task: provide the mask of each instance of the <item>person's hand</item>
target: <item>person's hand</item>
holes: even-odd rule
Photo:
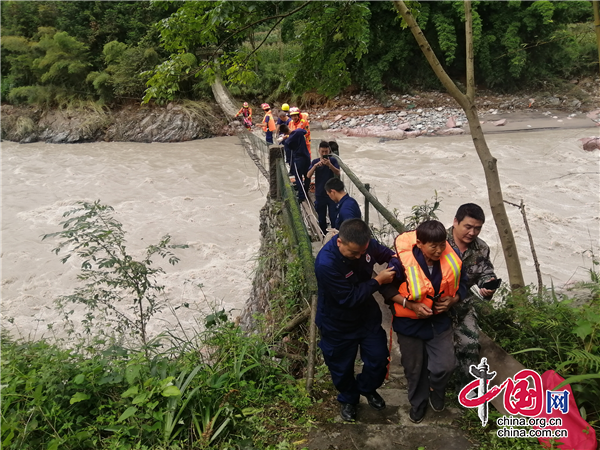
[[[480,288],[480,293],[482,297],[491,297],[495,291],[495,290],[486,289],[482,288]]]
[[[426,318],[432,315],[433,311],[423,303],[418,302],[406,301],[406,307],[414,312],[417,316],[417,318],[422,319]]]
[[[389,267],[379,272],[379,274],[375,277],[375,281],[376,279],[380,285],[391,283],[393,281],[395,273],[394,269]]]
[[[453,297],[448,296],[444,297],[443,297],[439,300],[433,304],[433,306],[436,312],[439,313],[447,311],[455,304],[459,301],[460,297],[457,295]]]

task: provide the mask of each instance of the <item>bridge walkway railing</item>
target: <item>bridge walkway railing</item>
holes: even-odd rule
[[[311,390],[314,373],[316,349],[316,327],[314,323],[317,304],[317,286],[314,270],[314,263],[313,242],[322,240],[323,236],[316,222],[314,207],[308,202],[299,203],[294,187],[290,181],[288,169],[283,157],[283,147],[278,145],[270,145],[256,134],[244,129],[239,135],[241,141],[250,157],[255,163],[260,171],[269,182],[269,197],[282,202],[284,218],[287,229],[297,250],[297,254],[301,262],[306,283],[307,291],[301,294],[309,301],[310,307],[305,309],[300,315],[306,318],[310,317],[308,366],[307,371],[307,391]],[[336,156],[345,175],[353,184],[356,189],[364,196],[364,202],[365,222],[369,220],[369,211],[371,206],[378,212],[386,223],[397,233],[405,231],[404,226],[370,191],[369,185],[363,184],[350,168],[344,163],[340,157]]]

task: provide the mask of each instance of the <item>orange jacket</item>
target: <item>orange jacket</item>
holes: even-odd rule
[[[405,269],[407,281],[400,286],[398,293],[409,300],[422,303],[432,309],[433,301],[427,295],[434,297],[435,291],[430,281],[423,271],[413,254],[413,249],[416,244],[416,230],[400,234],[395,241],[396,255],[401,261]],[[442,279],[439,292],[443,292],[443,297],[456,295],[460,282],[462,261],[453,249],[448,242],[440,260]],[[394,303],[394,315],[398,317],[406,317],[417,319],[416,314],[411,310],[397,303]]]
[[[300,119],[297,123],[292,119],[288,125],[290,132],[296,129],[301,128],[306,130],[305,139],[308,151],[310,156],[311,150],[310,146],[311,140],[310,131],[310,127],[308,119],[308,113],[300,113]]]
[[[271,131],[275,131],[276,128],[274,119],[271,111],[267,111],[265,115],[262,122],[262,129],[264,132]]]

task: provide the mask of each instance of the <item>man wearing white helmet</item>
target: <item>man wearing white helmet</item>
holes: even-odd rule
[[[311,154],[311,143],[310,128],[307,113],[303,113],[296,107],[292,107],[289,114],[293,121],[289,125],[290,131],[298,129],[304,129],[306,132],[305,136],[306,144],[309,155]]]

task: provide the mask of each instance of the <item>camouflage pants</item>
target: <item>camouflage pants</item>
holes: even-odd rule
[[[470,297],[459,304],[453,307],[452,317],[453,317],[455,352],[458,364],[455,374],[455,378],[456,382],[455,387],[457,393],[466,385],[474,379],[469,371],[470,365],[477,365],[479,362],[479,328],[477,322],[477,314],[473,304],[476,300]]]

